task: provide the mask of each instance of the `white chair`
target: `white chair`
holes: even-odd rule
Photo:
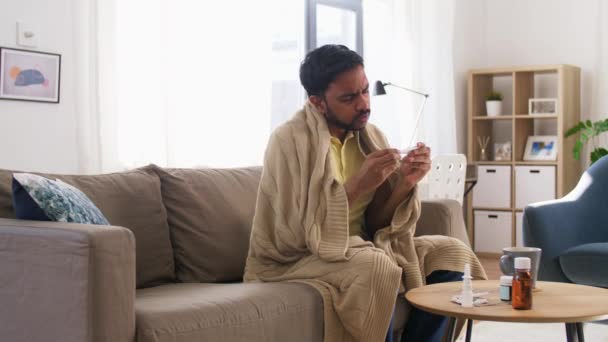
[[[467,160],[464,154],[446,154],[435,156],[432,160],[432,165],[427,177],[428,186],[427,195],[429,199],[452,199],[457,200],[462,206],[463,202],[466,176],[467,166]]]

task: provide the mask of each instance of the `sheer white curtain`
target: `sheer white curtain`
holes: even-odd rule
[[[452,44],[454,30],[453,26],[454,0],[366,0],[364,4],[364,16],[366,69],[371,82],[378,79],[422,91],[430,94],[422,119],[418,128],[416,140],[423,141],[433,148],[433,154],[452,153],[457,150],[454,94]],[[415,115],[424,98],[393,88],[388,87],[388,95],[372,98],[372,119],[387,135],[390,143],[396,147],[406,147],[413,133]]]
[[[273,1],[257,2],[239,0],[206,2],[181,0],[147,0],[109,1],[97,1],[98,110],[101,171],[111,171],[155,163],[164,166],[184,167],[201,166],[228,167],[260,164],[270,130],[272,81],[271,66],[272,41],[271,20],[259,20],[270,12]]]
[[[596,90],[592,97],[591,106],[591,112],[588,118],[593,121],[608,118],[608,3],[605,1],[598,1],[599,8],[597,20],[598,24],[598,51],[596,59],[597,63],[596,68],[597,72],[594,76],[594,84],[593,88]],[[608,146],[608,134],[603,133],[596,141],[598,147],[601,146],[605,147]],[[585,154],[589,159],[589,144]],[[586,113],[582,113],[582,118],[587,118]],[[585,165],[589,165],[587,160]]]
[[[304,56],[305,2],[300,0],[275,0],[259,2],[240,0],[201,2],[182,0],[88,0],[81,3],[78,10],[82,17],[91,19],[74,38],[90,53],[81,55],[83,69],[89,70],[91,77],[82,77],[80,109],[82,168],[84,172],[105,172],[125,169],[151,163],[172,167],[208,166],[227,167],[260,164],[270,131],[289,118],[304,102],[304,92],[299,83],[298,66]],[[434,152],[453,152],[456,148],[451,49],[453,0],[364,0],[364,48],[367,72],[371,82],[379,79],[431,93],[417,136],[433,147]],[[406,147],[412,134],[414,117],[422,100],[419,96],[389,88],[389,95],[372,99],[373,121],[385,131],[394,146]]]

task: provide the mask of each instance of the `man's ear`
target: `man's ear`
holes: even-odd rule
[[[327,112],[326,103],[321,96],[313,95],[308,97],[310,101],[320,113],[324,114]]]

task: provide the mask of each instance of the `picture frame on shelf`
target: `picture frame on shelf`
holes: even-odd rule
[[[494,143],[494,160],[497,161],[509,161],[511,160],[512,152],[512,148],[511,143],[509,140],[508,142],[500,143]]]
[[[528,111],[530,115],[557,115],[557,98],[530,98],[528,102],[529,111]]]
[[[12,48],[0,47],[0,99],[55,103],[59,103],[60,97],[61,55],[53,53],[16,49]]]
[[[527,140],[523,158],[524,161],[554,161],[557,159],[558,145],[558,140],[557,136],[529,136]]]

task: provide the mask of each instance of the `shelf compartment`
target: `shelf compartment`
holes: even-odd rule
[[[507,209],[511,208],[511,186],[512,170],[511,166],[478,165],[477,177],[478,181],[476,185],[473,189],[473,198],[472,207],[498,208]]]
[[[486,117],[487,113],[485,104],[486,98],[493,90],[501,93],[503,97],[502,106],[502,114],[509,115],[513,115],[513,73],[508,73],[470,74],[469,92],[473,95],[469,104],[471,108],[474,117]]]
[[[494,211],[488,211],[474,210],[475,230],[474,247],[476,252],[496,253],[500,253],[502,248],[512,246],[512,213],[508,212]]]
[[[515,108],[514,113],[528,113],[528,100],[534,97],[534,72],[515,72],[514,75],[515,90],[514,103]]]
[[[515,174],[515,208],[519,209],[523,209],[527,204],[556,199],[556,166],[536,166],[516,166],[514,170]]]
[[[495,161],[494,150],[494,144],[511,142],[511,150],[513,150],[512,137],[513,120],[497,120],[481,119],[472,121],[472,156],[470,159],[471,162],[490,162]],[[486,148],[486,160],[481,160],[480,145],[478,142],[478,137],[485,137],[489,136],[490,140]],[[510,162],[513,158],[513,153],[511,153],[511,160],[500,161],[502,162]]]
[[[558,136],[557,122],[558,120],[557,116],[547,117],[535,117],[537,116],[521,117],[517,116],[515,120],[514,142],[513,149],[514,154],[513,157],[516,162],[533,162],[531,161],[526,161],[523,159],[525,151],[527,140],[529,136]]]
[[[529,100],[532,98],[553,98],[557,99],[558,95],[558,69],[553,70],[549,69],[548,70],[538,71],[524,71],[514,72],[514,113],[526,113],[518,115],[529,115]]]

